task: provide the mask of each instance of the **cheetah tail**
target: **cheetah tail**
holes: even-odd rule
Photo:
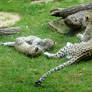
[[[15,42],[8,42],[4,43],[0,43],[0,45],[7,46],[14,46]]]
[[[75,62],[80,60],[80,58],[84,55],[80,55],[80,56],[77,57],[77,56],[66,62],[52,69],[51,69],[43,75],[40,79],[35,82],[35,84],[36,86],[41,85],[41,84],[48,76],[49,75],[55,71],[57,71],[64,68],[66,66],[73,64]]]

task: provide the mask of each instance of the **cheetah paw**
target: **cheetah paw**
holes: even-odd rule
[[[50,53],[46,52],[44,52],[44,55],[48,58],[50,58]]]
[[[82,34],[78,33],[80,34],[75,35],[77,36],[77,38],[81,39],[82,38]]]

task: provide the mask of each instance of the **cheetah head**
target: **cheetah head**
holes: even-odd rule
[[[40,55],[43,51],[39,46],[35,45],[31,45],[29,49],[29,55],[28,56],[34,57]]]
[[[90,24],[92,25],[92,13],[90,12],[88,13],[84,16],[82,24],[86,27],[89,23]]]

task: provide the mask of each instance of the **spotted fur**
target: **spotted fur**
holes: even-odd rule
[[[52,40],[47,38],[45,39],[40,39],[39,37],[33,36],[29,36],[25,37],[20,37],[16,38],[15,42],[12,42],[0,43],[0,45],[9,46],[13,46],[11,47],[17,48],[15,49],[29,56],[33,56],[31,57],[36,56],[40,54],[44,51],[49,50],[55,45],[54,41],[52,41]]]
[[[85,32],[82,34],[78,33],[80,34],[77,34],[77,38],[79,38],[81,40],[79,41],[86,42],[91,39],[92,39],[92,12],[90,12],[86,14],[83,19],[82,23],[85,27]]]
[[[56,58],[65,57],[69,59],[70,59],[70,60],[54,68],[50,70],[42,76],[39,80],[35,82],[35,85],[41,85],[41,84],[47,77],[49,75],[53,72],[57,71],[65,67],[66,66],[70,65],[75,62],[79,61],[92,56],[92,40],[87,41],[89,42],[85,42],[73,44],[68,42],[66,46],[60,49],[56,54],[52,54],[47,52],[43,53],[49,58]]]

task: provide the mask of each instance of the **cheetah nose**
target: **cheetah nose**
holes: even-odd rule
[[[39,49],[37,46],[35,49],[36,53]]]

